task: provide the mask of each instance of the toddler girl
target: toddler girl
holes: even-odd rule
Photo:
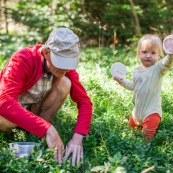
[[[161,98],[161,89],[162,79],[165,74],[172,65],[173,59],[173,55],[167,53],[167,54],[163,59],[159,60],[162,54],[162,42],[159,37],[155,35],[147,34],[142,37],[139,41],[137,50],[137,54],[141,63],[141,65],[134,70],[133,75],[133,82],[117,76],[113,78],[120,84],[120,85],[129,90],[135,91],[133,96],[134,104],[134,108],[131,116],[128,122],[130,126],[135,127],[142,127],[142,133],[147,139],[151,139],[154,135],[159,124],[161,120],[162,115]],[[168,39],[165,45],[168,50],[173,49],[173,39]]]

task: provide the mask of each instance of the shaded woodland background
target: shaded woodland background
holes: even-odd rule
[[[1,48],[4,41],[4,35],[22,35],[29,43],[42,42],[46,40],[49,33],[55,27],[68,27],[76,32],[81,37],[82,46],[89,45],[98,46],[109,46],[113,44],[127,44],[131,43],[143,34],[150,33],[158,33],[162,38],[172,32],[173,14],[173,0],[145,0],[141,1],[137,0],[73,0],[66,0],[0,0],[0,32]]]

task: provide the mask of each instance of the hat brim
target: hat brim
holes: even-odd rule
[[[79,61],[78,57],[69,58],[65,57],[62,57],[56,54],[54,54],[51,50],[50,52],[50,56],[52,64],[57,68],[63,69],[72,70],[76,69]]]

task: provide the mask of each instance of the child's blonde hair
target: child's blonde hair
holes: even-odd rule
[[[137,52],[137,56],[139,57],[141,47],[142,43],[144,40],[150,42],[153,46],[154,48],[158,49],[159,55],[160,56],[162,56],[163,55],[162,42],[160,38],[156,35],[151,34],[147,34],[145,35],[141,38],[140,39],[138,43]]]

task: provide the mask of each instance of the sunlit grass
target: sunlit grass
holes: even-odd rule
[[[60,167],[60,169],[76,173],[86,172],[87,173],[91,172],[91,169],[101,165],[102,172],[106,167],[112,173],[121,166],[128,173],[139,173],[148,168],[154,166],[154,170],[149,172],[165,173],[169,173],[173,172],[173,128],[172,124],[173,120],[172,115],[173,111],[173,79],[172,69],[164,76],[162,89],[163,105],[163,118],[156,135],[152,142],[145,142],[142,137],[139,129],[132,129],[127,125],[126,121],[131,114],[133,107],[132,99],[133,93],[118,85],[113,79],[110,73],[111,64],[117,61],[124,63],[127,68],[127,78],[131,79],[133,70],[140,64],[136,56],[135,49],[117,47],[115,50],[108,48],[89,48],[81,49],[80,62],[77,70],[80,76],[80,80],[85,87],[93,103],[93,117],[91,125],[91,129],[89,135],[84,138],[84,155],[85,161],[82,167],[70,167],[70,161]],[[77,115],[76,105],[68,98],[52,122],[58,130],[65,145],[66,145],[73,133],[73,130],[75,126]],[[37,140],[34,138],[29,138],[26,133],[26,139],[17,131],[15,131],[15,138],[7,136],[2,132],[0,138],[2,142],[0,146],[3,147],[8,148],[9,141],[30,139],[28,140]],[[0,158],[15,160],[15,158],[11,158],[8,152],[4,155],[4,150],[0,150]],[[47,165],[55,165],[43,151],[43,156]],[[44,171],[41,168],[41,162],[39,162],[41,172],[49,172],[50,168],[46,167]],[[1,171],[6,169],[5,163],[0,165]],[[34,164],[35,160],[29,160],[29,165]],[[0,59],[1,67],[4,65],[4,60]],[[16,160],[16,165],[22,161]],[[13,169],[8,168],[9,173]],[[116,49],[116,55],[114,52]]]

